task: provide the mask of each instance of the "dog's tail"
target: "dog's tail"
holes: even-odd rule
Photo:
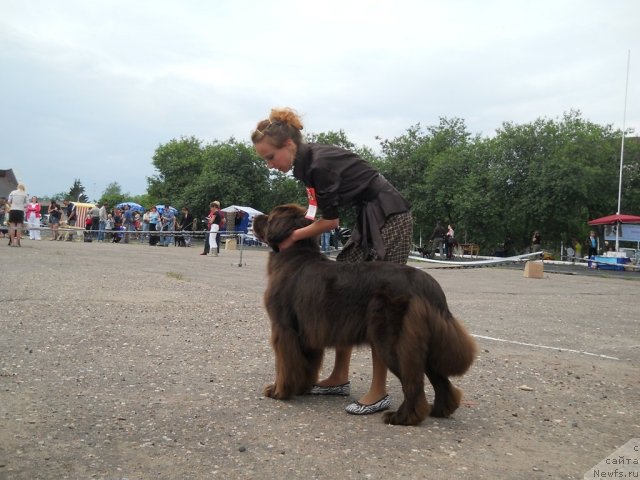
[[[477,354],[477,346],[475,341],[460,321],[453,316],[449,310],[439,311],[432,305],[422,304],[426,310],[425,314],[429,316],[428,322],[430,335],[429,339],[427,367],[444,376],[461,376],[470,368]]]

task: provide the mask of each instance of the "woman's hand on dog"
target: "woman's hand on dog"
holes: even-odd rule
[[[283,250],[291,246],[297,241],[317,236],[325,232],[330,232],[339,226],[339,219],[334,219],[328,220],[322,218],[305,227],[294,230],[291,235],[278,245],[279,249]]]
[[[295,243],[294,236],[295,230],[294,232],[277,246],[281,250],[287,249]]]

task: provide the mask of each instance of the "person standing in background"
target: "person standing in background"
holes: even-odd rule
[[[9,245],[14,246],[21,246],[20,241],[24,224],[24,217],[28,202],[28,198],[25,185],[22,183],[18,183],[16,190],[11,192],[8,199],[9,207],[9,237],[10,235]]]
[[[41,207],[36,196],[32,196],[31,200],[27,206],[26,212],[27,222],[29,230],[29,236],[30,240],[41,240],[40,225],[41,211]]]
[[[158,243],[158,234],[153,233],[161,229],[161,218],[156,206],[152,206],[149,211],[149,246],[156,246]]]
[[[162,230],[168,233],[161,237],[161,246],[169,247],[173,240],[174,234],[173,234],[175,227],[175,215],[168,203],[165,203],[164,208],[161,215],[162,223]]]
[[[113,238],[114,222],[113,217],[114,216],[110,213],[107,214],[107,219],[105,223],[105,230],[106,230],[104,239],[108,240],[112,240]]]
[[[100,242],[104,242],[108,216],[107,206],[108,206],[106,202],[102,202],[101,206],[99,210],[99,228],[97,240]]]
[[[58,234],[58,230],[62,212],[60,207],[55,200],[51,200],[48,211],[49,217],[49,222],[51,230],[51,237],[50,241],[54,241],[57,240]]]
[[[219,233],[221,218],[219,208],[220,204],[216,200],[210,204],[211,208],[208,218],[208,222],[210,226],[209,243],[209,248],[211,256],[217,257],[219,254],[219,250],[217,240]]]
[[[150,227],[149,228],[150,217],[150,213],[148,210],[143,213],[142,217],[142,221],[141,225],[142,229],[142,233],[140,235],[139,241],[140,243],[144,243],[148,234]]]
[[[66,215],[67,219],[67,225],[70,227],[74,227],[76,224],[77,216],[75,204],[66,199],[63,201],[64,207],[64,211]],[[71,229],[67,235],[66,241],[73,241],[73,229]],[[63,237],[60,237],[59,240],[63,240]]]
[[[537,252],[541,251],[541,237],[539,232],[535,231],[532,238],[532,252]]]
[[[89,211],[89,215],[91,218],[91,238],[97,240],[99,235],[100,225],[100,209],[96,203]]]
[[[192,239],[190,232],[193,230],[193,226],[194,218],[187,207],[182,207],[181,211],[181,215],[179,225],[179,229],[183,232],[185,245],[186,247],[190,247]]]
[[[321,237],[321,248],[322,252],[327,253],[329,252],[330,246],[331,235],[331,231],[325,231],[327,232],[322,232]]]
[[[590,235],[587,241],[588,249],[588,257],[592,259],[596,256],[598,255],[598,239],[595,231],[591,230],[593,231],[590,231]]]
[[[453,225],[448,224],[446,235],[445,250],[446,248],[446,258],[450,260],[453,259],[453,253],[455,246],[455,234]]]
[[[429,239],[432,243],[432,250],[435,254],[436,249],[441,258],[445,254],[446,248],[443,248],[447,233],[447,229],[442,225],[440,221],[437,221],[433,231]]]
[[[4,227],[8,206],[8,205],[6,197],[0,197],[0,228]],[[1,233],[3,238],[6,236],[5,233],[6,230],[2,230],[0,233]]]
[[[215,202],[212,202],[208,205],[210,206],[210,210],[207,216],[207,229],[208,233],[204,235],[205,242],[203,252],[199,255],[207,255],[212,252],[211,249],[211,233],[212,223],[214,216]]]
[[[573,247],[575,251],[575,255],[577,260],[582,260],[582,246],[579,240],[575,239],[573,241]]]
[[[129,232],[133,230],[133,211],[131,210],[129,205],[125,205],[124,210],[122,215],[124,230],[125,230],[124,239],[123,243],[128,244],[130,238],[130,234]]]
[[[221,236],[221,230],[226,226],[226,220],[224,212],[221,210],[221,206],[219,201],[213,201],[214,205],[216,206],[219,217],[218,229],[215,240],[216,242],[216,256],[220,253]]]

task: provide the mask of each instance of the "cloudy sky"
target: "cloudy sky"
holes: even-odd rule
[[[150,161],[157,146],[182,136],[195,136],[204,141],[247,140],[257,121],[267,116],[272,106],[290,106],[302,113],[308,133],[343,129],[352,142],[377,148],[376,136],[389,139],[403,134],[412,124],[435,125],[440,117],[464,118],[470,133],[490,136],[506,121],[526,124],[540,117],[558,118],[573,108],[595,123],[623,128],[628,54],[631,50],[626,126],[640,133],[640,5],[639,0],[386,0],[326,0],[321,2],[276,0],[0,0],[0,168],[12,168],[31,194],[46,196],[69,190],[78,177],[92,200],[99,197],[109,183],[118,182],[125,193],[145,193],[148,177],[155,173]]]

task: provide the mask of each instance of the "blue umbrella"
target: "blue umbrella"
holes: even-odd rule
[[[160,214],[161,216],[164,212],[165,206],[163,205],[156,205],[157,210]],[[175,214],[177,214],[178,210],[175,208],[171,206],[169,206],[170,211],[174,213]]]
[[[143,212],[145,211],[144,207],[134,202],[123,202],[115,206],[115,208],[120,209],[124,209],[124,206],[129,206],[130,210],[136,211]]]

